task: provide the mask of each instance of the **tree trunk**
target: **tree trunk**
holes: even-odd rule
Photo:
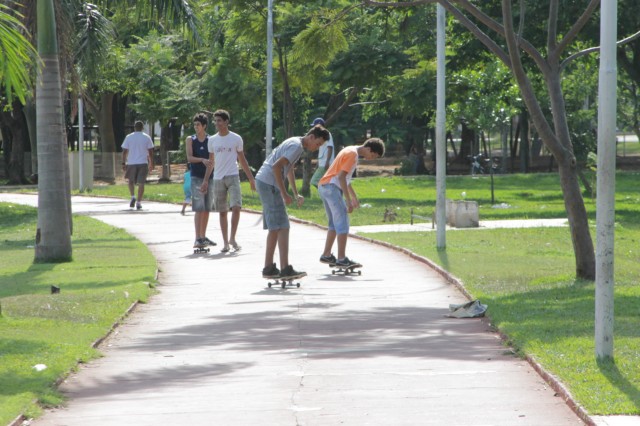
[[[89,97],[85,97],[85,104],[89,112],[95,119],[97,124],[100,141],[100,149],[101,153],[100,170],[96,177],[111,181],[115,181],[115,166],[116,146],[113,125],[113,105],[114,93],[108,92],[101,95],[99,104]]]
[[[115,181],[115,168],[116,158],[115,160],[116,151],[115,140],[113,132],[113,126],[112,105],[114,93],[104,93],[101,97],[101,105],[100,112],[96,120],[98,125],[102,156],[101,170],[102,177],[110,181]]]
[[[309,197],[311,194],[310,186],[310,182],[312,175],[312,169],[311,165],[312,155],[309,151],[305,151],[302,156],[302,177],[303,177],[302,181],[302,185],[299,191],[302,196]]]
[[[40,0],[37,5],[38,37],[38,51],[43,63],[36,90],[37,114],[38,160],[39,168],[38,191],[38,225],[35,244],[35,262],[70,261],[72,256],[70,213],[67,188],[70,184],[66,180],[69,172],[65,169],[67,152],[66,141],[64,133],[64,112],[62,100],[60,75],[53,0]]]
[[[588,218],[581,191],[577,169],[575,162],[566,160],[562,162],[558,162],[559,175],[566,209],[575,256],[576,264],[576,273],[577,277],[591,280],[595,280],[595,253],[589,225]]]
[[[460,162],[468,161],[470,156],[475,155],[478,151],[476,146],[474,146],[476,137],[474,130],[468,127],[465,121],[461,122],[462,127],[461,134],[461,140],[459,149],[458,154],[458,158]]]
[[[27,183],[25,176],[24,157],[24,151],[26,132],[26,126],[22,112],[22,104],[18,101],[14,101],[11,109],[1,112],[1,120],[4,127],[3,132],[5,169],[9,184],[13,184],[17,185]]]
[[[37,151],[37,140],[36,105],[34,101],[30,99],[28,99],[24,107],[24,113],[27,125],[29,142],[30,143],[31,159],[31,176],[37,179],[38,172]]]
[[[22,184],[28,182],[25,178],[24,157],[25,152],[24,148],[26,133],[26,128],[22,114],[22,105],[18,102],[14,102],[13,111],[8,114],[12,114],[11,127],[12,138],[11,145],[11,151],[8,166],[8,174],[9,184]]]
[[[171,121],[168,119],[161,129],[160,140],[160,155],[162,170],[160,181],[163,182],[169,182],[170,180],[171,174],[169,158],[169,151],[171,147],[172,139],[172,130],[170,126]]]
[[[530,157],[529,124],[528,115],[525,109],[519,116],[518,123],[519,130],[520,136],[520,155],[521,173],[528,173],[530,165]]]

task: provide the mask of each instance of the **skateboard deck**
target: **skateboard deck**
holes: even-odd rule
[[[343,267],[334,263],[329,265],[332,269],[332,274],[340,274],[347,275],[356,274],[361,275],[362,270],[361,272],[360,268],[362,268],[362,264],[355,264],[347,267]],[[338,269],[333,269],[336,268]]]
[[[301,284],[299,283],[300,278],[291,279],[287,278],[286,279],[278,278],[268,278],[262,277],[265,279],[269,280],[267,284],[269,289],[273,286],[277,286],[279,285],[282,289],[286,289],[288,287],[295,287],[299,288]],[[299,282],[294,282],[294,281],[298,281]]]

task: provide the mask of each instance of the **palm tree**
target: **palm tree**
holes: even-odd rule
[[[36,95],[38,158],[39,175],[38,228],[36,236],[35,260],[41,262],[70,260],[72,255],[71,236],[72,225],[70,195],[69,171],[64,124],[64,115],[56,18],[56,13],[53,0],[38,0],[37,5],[37,29],[38,51],[44,64],[39,74]],[[149,0],[145,2],[138,2],[138,6],[143,10],[148,11],[155,16],[165,16],[172,20],[179,16],[192,16],[189,1]],[[126,0],[115,2],[103,1],[102,4],[117,3],[127,6],[131,3]],[[78,0],[69,0],[68,4],[75,3],[81,7],[85,3]],[[189,20],[188,27],[194,28]],[[150,8],[143,8],[142,3]]]
[[[64,116],[55,14],[53,0],[38,0],[37,5],[37,48],[43,64],[38,76],[38,82],[36,90],[36,104],[39,176],[38,181],[38,227],[36,235],[35,262],[70,261],[72,255],[71,228],[70,189],[66,140],[64,136]]]
[[[2,51],[2,55],[0,55],[0,83],[4,88],[7,99],[7,104],[11,105],[14,95],[18,97],[20,101],[24,103],[31,87],[31,81],[29,73],[29,65],[37,54],[36,51],[23,34],[27,32],[25,28],[16,17],[8,13],[11,9],[6,5],[0,3],[0,51]]]

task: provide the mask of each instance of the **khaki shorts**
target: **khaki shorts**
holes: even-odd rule
[[[230,207],[242,207],[242,199],[240,181],[239,175],[233,175],[229,176],[226,176],[222,179],[214,179],[213,183],[214,191],[214,197],[215,211],[220,212],[226,212],[230,210]]]
[[[148,168],[148,164],[134,164],[132,165],[127,165],[125,173],[125,178],[132,182],[136,184],[145,184],[149,169]]]

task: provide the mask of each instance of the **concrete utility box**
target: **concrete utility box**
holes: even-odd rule
[[[83,190],[92,189],[94,176],[94,153],[86,150],[83,154]],[[80,153],[77,151],[71,151],[69,154],[69,162],[71,186],[71,190],[80,190]]]
[[[479,210],[477,202],[473,201],[466,201],[458,200],[454,201],[447,198],[446,211],[447,224],[453,227],[462,228],[479,227]]]

